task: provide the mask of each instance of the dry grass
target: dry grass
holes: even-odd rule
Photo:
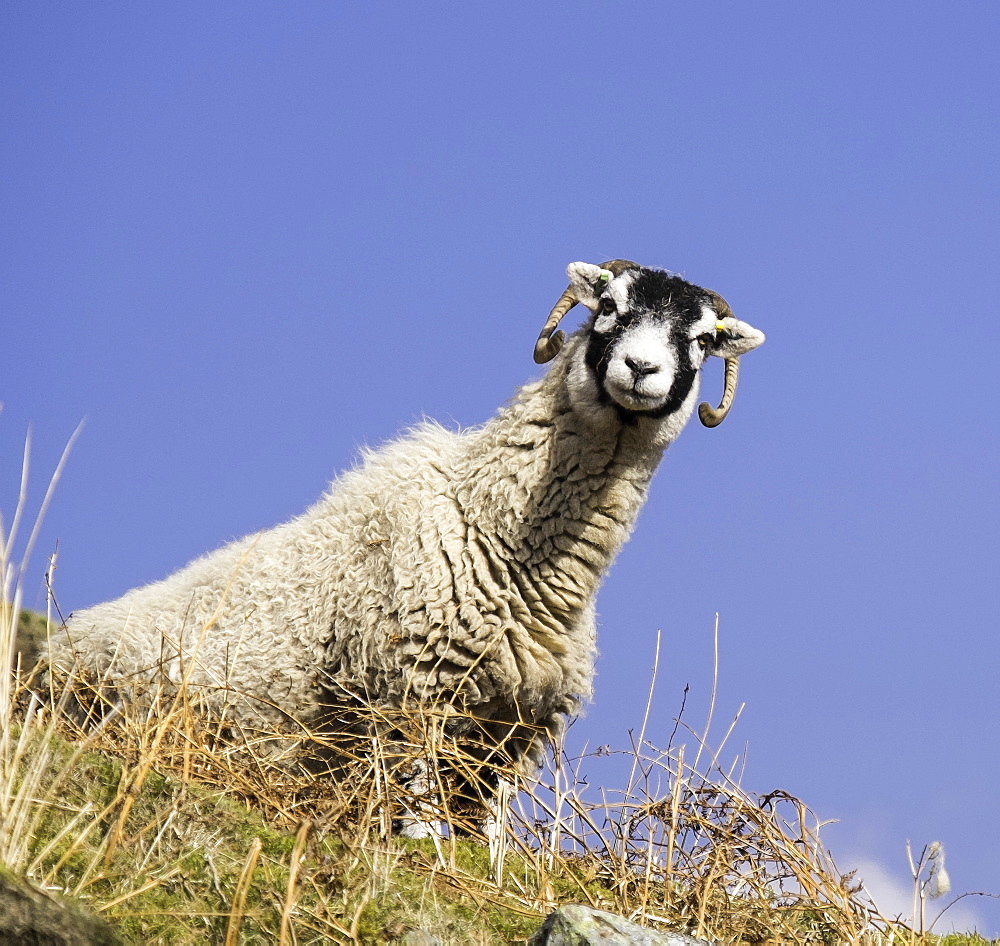
[[[282,941],[385,942],[396,927],[441,925],[432,908],[414,914],[385,908],[393,886],[402,876],[431,900],[453,899],[492,926],[524,931],[560,902],[580,902],[628,916],[647,925],[729,942],[887,942],[894,925],[883,919],[852,878],[841,876],[819,840],[819,824],[801,802],[781,793],[758,797],[744,792],[705,750],[690,755],[684,744],[658,750],[640,736],[631,750],[633,777],[618,797],[590,798],[583,776],[588,760],[560,757],[537,779],[528,780],[504,766],[487,772],[488,784],[514,785],[501,803],[506,830],[488,839],[480,832],[481,807],[452,803],[457,785],[482,780],[482,763],[448,736],[442,712],[369,707],[371,737],[360,741],[357,717],[341,741],[336,733],[301,733],[302,743],[355,746],[340,762],[337,778],[318,776],[263,752],[260,737],[213,722],[183,687],[139,709],[127,703],[110,707],[107,692],[89,681],[59,681],[62,711],[41,710],[25,688],[20,691],[21,719],[37,727],[35,745],[51,745],[57,732],[63,744],[78,747],[45,786],[33,773],[53,769],[44,753],[20,752],[19,765],[34,782],[13,865],[48,884],[59,884],[66,864],[88,852],[69,892],[83,894],[103,879],[119,885],[121,859],[162,862],[144,883],[154,884],[182,872],[183,852],[172,851],[175,866],[149,841],[161,838],[171,822],[185,821],[183,790],[167,791],[168,805],[150,807],[146,785],[154,776],[159,794],[164,780],[238,802],[295,842],[281,865],[281,884],[269,921],[246,907],[261,848],[258,840],[235,866],[235,886],[215,912],[225,913],[225,941],[237,943],[240,928],[248,922]],[[122,766],[101,807],[81,806],[41,851],[32,846],[47,810],[86,749],[96,749]],[[391,825],[417,804],[425,818],[442,823],[441,834],[421,843],[393,839]],[[432,790],[415,801],[394,773],[408,771],[414,758],[426,762]],[[133,894],[125,890],[99,907],[114,919]],[[350,890],[343,883],[348,876],[363,881]],[[703,771],[697,768],[698,756],[709,760]]]

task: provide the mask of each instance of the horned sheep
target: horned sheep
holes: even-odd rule
[[[595,594],[608,567],[632,529],[661,456],[695,411],[700,370],[710,354],[726,359],[725,393],[720,408],[699,407],[705,425],[718,424],[731,406],[739,357],[764,342],[763,334],[735,317],[721,296],[666,272],[615,259],[599,265],[576,262],[568,266],[570,285],[553,310],[536,344],[535,361],[554,363],[542,378],[527,384],[483,427],[457,432],[427,422],[363,458],[359,466],[337,478],[322,499],[296,519],[202,556],[170,577],[75,614],[50,644],[49,661],[59,671],[82,668],[131,693],[150,683],[181,682],[210,691],[246,722],[318,721],[347,695],[390,707],[410,701],[453,707],[456,720],[471,719],[516,762],[533,763],[591,695],[595,656]],[[567,340],[555,325],[576,302],[591,310],[585,325]]]

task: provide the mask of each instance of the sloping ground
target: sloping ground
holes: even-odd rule
[[[389,723],[418,756],[440,760],[433,771],[444,802],[422,799],[445,826],[445,836],[416,841],[391,836],[391,821],[399,812],[401,790],[391,774],[399,763],[377,739],[365,742],[335,782],[273,760],[248,733],[236,735],[204,718],[182,690],[140,711],[82,680],[52,681],[16,678],[0,739],[0,861],[15,874],[82,901],[112,925],[126,943],[394,943],[418,929],[448,944],[525,942],[557,903],[581,903],[625,915],[656,929],[671,929],[730,943],[936,943],[882,917],[850,877],[841,877],[820,844],[814,819],[802,803],[785,795],[749,796],[720,772],[699,774],[684,761],[684,746],[636,755],[636,770],[647,775],[625,787],[618,803],[592,803],[565,778],[576,762],[520,792],[509,804],[507,834],[488,842],[465,813],[448,809],[448,780],[467,765],[432,714],[387,716],[371,708],[383,731]],[[28,618],[28,631],[44,634],[44,622]],[[949,937],[941,942],[983,944],[982,939]]]

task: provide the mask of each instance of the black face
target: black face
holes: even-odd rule
[[[705,290],[663,271],[641,269],[628,287],[626,303],[622,307],[608,290],[604,293],[591,333],[585,358],[597,381],[601,403],[614,405],[623,419],[633,419],[640,416],[662,418],[678,410],[690,394],[702,362],[701,352],[691,342],[697,323],[706,321],[705,308],[713,300]],[[608,392],[608,368],[616,372],[616,386],[621,392],[623,372],[635,395],[627,406]],[[648,407],[642,404],[642,392],[645,386],[663,386],[669,381],[669,387],[659,391]],[[634,342],[637,328],[656,342],[648,354]],[[626,354],[619,350],[623,339],[629,339]],[[668,346],[670,358],[662,356]]]

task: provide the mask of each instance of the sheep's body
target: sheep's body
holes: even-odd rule
[[[542,382],[522,388],[512,404],[483,428],[455,434],[430,423],[365,458],[362,467],[342,475],[317,504],[296,520],[233,543],[195,561],[171,577],[74,615],[68,630],[76,660],[118,682],[154,681],[162,675],[177,683],[190,662],[190,685],[215,687],[256,698],[253,711],[267,713],[268,703],[308,722],[320,708],[322,691],[336,684],[397,705],[408,695],[432,702],[457,702],[482,718],[533,723],[552,731],[590,695],[595,633],[593,602],[601,577],[630,530],[664,446],[618,424],[599,425],[567,404],[564,360]]]
[[[521,388],[507,407],[481,428],[456,433],[428,423],[364,458],[359,467],[341,476],[318,503],[293,521],[233,543],[194,562],[170,577],[74,615],[64,637],[54,639],[49,658],[58,669],[82,665],[120,687],[165,680],[205,687],[244,718],[315,720],[344,691],[390,707],[412,701],[447,705],[495,724],[496,739],[509,742],[510,755],[537,757],[546,736],[553,736],[591,694],[595,649],[594,599],[602,577],[633,526],[664,448],[688,421],[697,398],[697,371],[680,404],[664,416],[630,414],[601,396],[586,360],[594,339],[593,320],[570,341],[545,378]]]

